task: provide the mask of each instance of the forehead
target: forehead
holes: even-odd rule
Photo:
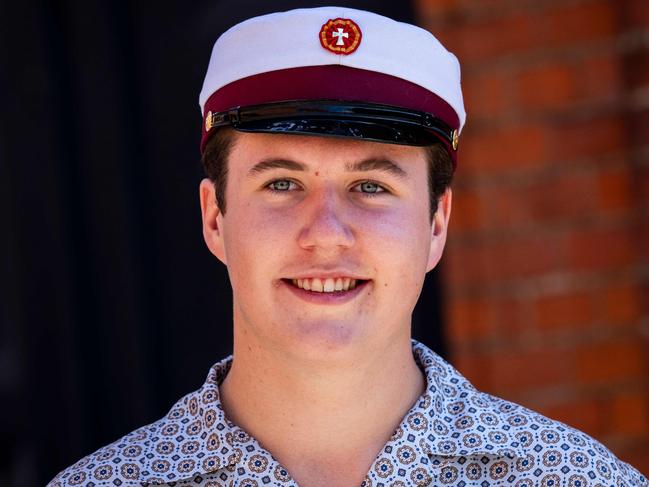
[[[384,159],[393,161],[400,164],[406,170],[413,165],[420,165],[418,161],[426,161],[426,149],[422,147],[365,141],[342,137],[334,137],[299,135],[235,132],[232,146],[229,156],[230,169],[238,168],[244,170],[256,164],[261,160],[282,158],[298,162],[310,168],[318,166],[344,168],[355,162],[371,159]]]

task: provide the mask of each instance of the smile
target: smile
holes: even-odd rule
[[[372,280],[365,280],[342,277],[322,278],[304,278],[298,279],[289,278],[281,279],[282,287],[301,300],[309,303],[321,305],[339,305],[352,301],[363,292],[370,284]]]
[[[339,277],[335,278],[315,278],[291,279],[291,283],[298,288],[315,292],[328,293],[352,290],[356,288],[357,285],[363,281],[347,277]]]

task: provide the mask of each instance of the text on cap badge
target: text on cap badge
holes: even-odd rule
[[[360,28],[355,22],[349,19],[336,18],[330,20],[322,26],[319,36],[322,47],[333,53],[347,55],[353,53],[358,47],[361,41],[362,35]]]

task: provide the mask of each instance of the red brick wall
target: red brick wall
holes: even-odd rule
[[[510,0],[418,0],[420,22],[461,59],[468,123],[461,137],[449,239],[443,266],[448,298],[449,337],[453,362],[479,388],[522,404],[590,433],[647,475],[649,465],[649,0],[545,0],[541,2]]]

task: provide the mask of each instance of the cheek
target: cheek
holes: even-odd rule
[[[338,207],[338,219],[351,230],[355,237],[355,247],[348,252],[360,261],[378,268],[384,266],[394,273],[411,275],[420,266],[424,275],[430,243],[430,224],[427,202],[412,202],[380,209],[351,204]],[[263,275],[272,263],[292,261],[300,250],[297,240],[302,228],[310,226],[303,209],[271,208],[250,203],[239,206],[231,206],[226,217],[225,238],[226,252],[231,273],[253,272]]]
[[[426,255],[430,241],[430,225],[428,211],[418,205],[397,207],[377,212],[360,212],[352,216],[357,233],[366,241],[372,242],[373,246],[379,247],[384,254],[392,256],[397,259],[401,256],[411,258],[417,255]]]
[[[384,213],[381,218],[369,220],[358,219],[365,224],[359,227],[359,233],[364,234],[363,247],[367,254],[371,255],[372,262],[377,271],[377,292],[399,292],[403,297],[403,305],[407,308],[414,306],[424,281],[430,246],[430,226],[428,209],[414,208],[410,207]]]
[[[232,206],[227,213],[224,229],[224,241],[228,263],[229,271],[237,276],[244,273],[248,276],[255,274],[264,275],[268,266],[287,252],[290,219],[276,212],[260,211],[250,204],[239,207]]]

